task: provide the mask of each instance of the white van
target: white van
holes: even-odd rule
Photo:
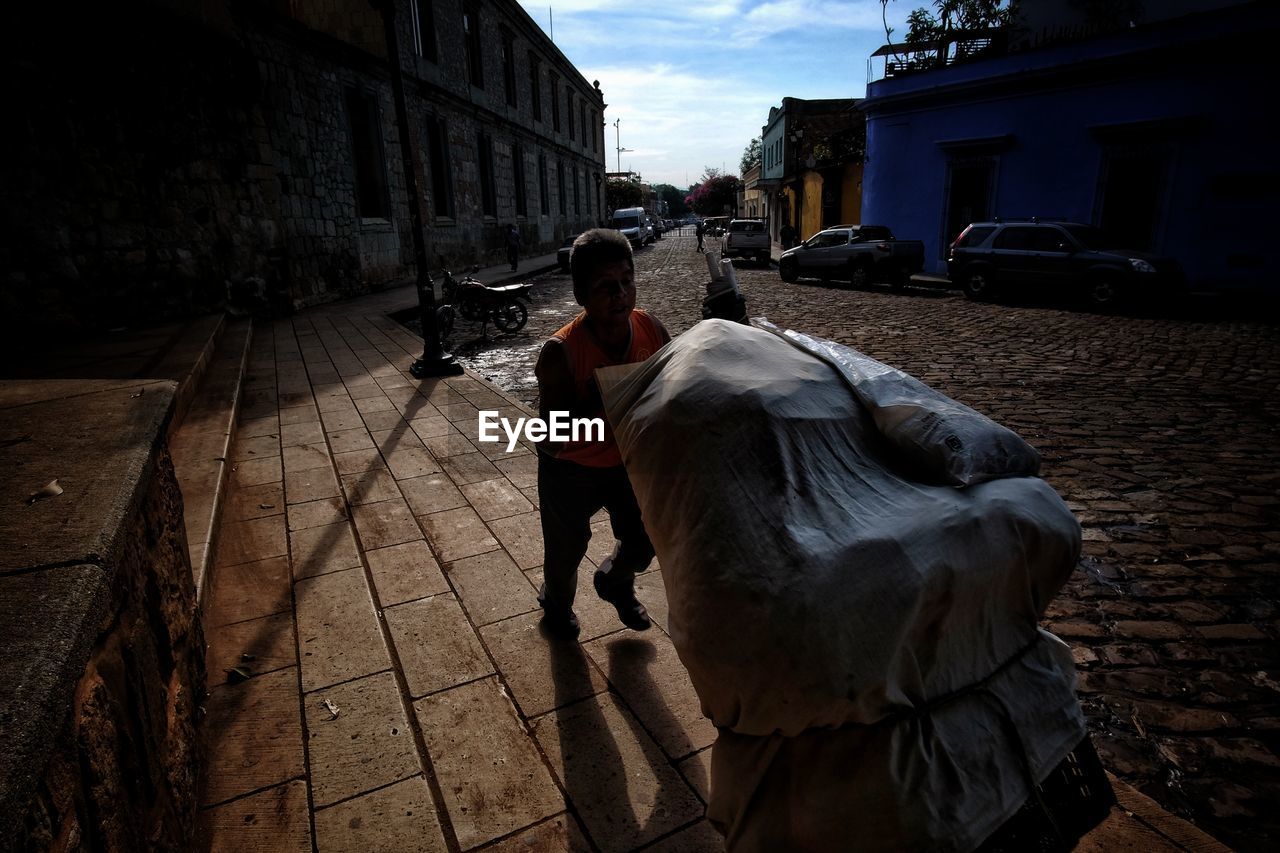
[[[620,208],[614,211],[611,221],[611,227],[621,232],[631,243],[634,248],[638,248],[654,240],[651,228],[648,224],[648,216],[645,210],[639,206],[630,208]]]

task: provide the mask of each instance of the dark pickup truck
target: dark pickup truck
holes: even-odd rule
[[[802,244],[783,253],[779,262],[780,275],[783,281],[791,282],[804,275],[850,281],[855,286],[863,286],[872,282],[886,282],[896,288],[906,285],[912,274],[923,270],[924,246],[920,240],[897,240],[888,227],[875,225],[841,225],[820,231]]]

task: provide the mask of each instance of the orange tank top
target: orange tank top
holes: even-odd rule
[[[663,337],[658,323],[646,312],[640,309],[633,309],[631,316],[632,343],[621,360],[611,359],[598,344],[585,325],[586,313],[582,312],[569,323],[553,334],[552,338],[561,341],[574,379],[577,393],[580,398],[587,396],[589,387],[594,380],[593,371],[599,367],[642,362],[663,346]],[[590,467],[609,467],[621,465],[622,459],[610,426],[605,418],[604,440],[585,442],[567,442],[557,457]],[[583,416],[604,418],[602,409]]]

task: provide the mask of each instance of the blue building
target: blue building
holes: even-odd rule
[[[862,222],[890,225],[900,237],[924,240],[927,272],[945,274],[947,248],[968,222],[993,218],[1059,218],[1098,225],[1116,235],[1126,248],[1146,249],[1179,259],[1194,290],[1280,290],[1275,240],[1280,222],[1280,166],[1274,137],[1262,134],[1263,116],[1272,111],[1280,6],[1265,2],[1170,2],[1159,9],[1161,17],[1119,22],[1032,18],[1018,42],[1004,46],[1001,32],[958,33],[946,43],[920,46],[889,45],[875,54],[886,57],[886,77],[869,85],[866,102],[868,154],[864,173]],[[1044,13],[1052,4],[1025,4],[1024,11]]]

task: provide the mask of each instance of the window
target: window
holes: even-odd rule
[[[522,147],[518,144],[513,144],[512,150],[514,195],[514,205],[518,216],[527,216],[527,210],[526,184],[524,154]]]
[[[581,217],[580,187],[579,178],[579,170],[575,167],[573,170],[573,187],[574,209],[575,215]]]
[[[1067,236],[1056,227],[1048,226],[1043,226],[1036,229],[1030,247],[1032,251],[1041,252],[1067,252],[1066,246],[1070,245]]]
[[[1115,146],[1105,150],[1098,194],[1101,200],[1098,217],[1100,227],[1114,237],[1115,245],[1135,249],[1152,249],[1156,243],[1172,159],[1172,150],[1164,146],[1139,144],[1128,146]]]
[[[364,93],[350,88],[347,92],[347,111],[351,134],[352,156],[355,174],[355,190],[356,216],[363,218],[390,218],[390,201],[387,184],[384,151],[378,108],[375,100]]]
[[[570,140],[575,139],[573,100],[573,94],[570,88],[566,87],[566,114],[568,135]]]
[[[995,230],[995,226],[974,226],[966,229],[957,240],[955,243],[955,248],[960,248],[975,247],[981,245]]]
[[[483,77],[482,46],[480,32],[479,10],[477,6],[467,4],[463,9],[463,25],[465,45],[469,75],[471,84],[482,89],[484,84]]]
[[[1023,227],[1008,227],[996,237],[993,245],[994,249],[1026,251],[1034,244],[1036,229],[1033,225]]]
[[[437,217],[453,218],[455,214],[453,199],[448,140],[446,127],[442,119],[435,115],[426,117],[426,128],[430,168],[432,213]]]
[[[410,5],[411,20],[415,54],[433,62],[437,61],[437,51],[434,18],[433,0],[415,0]]]
[[[846,245],[848,242],[848,233],[843,231],[836,231],[832,232],[821,232],[810,239],[806,245],[809,248],[822,248]]]
[[[580,106],[581,139],[585,148],[588,137],[588,130],[587,111],[585,101]]]
[[[598,152],[599,130],[600,125],[596,113],[593,109],[590,114],[591,118],[591,127],[593,132],[591,133],[592,149],[593,152]]]
[[[539,179],[540,201],[540,209],[542,214],[547,216],[550,212],[550,205],[547,174],[546,154],[539,154]]]
[[[557,173],[558,205],[559,213],[563,216],[567,215],[567,201],[565,171],[563,161],[557,161]]]
[[[496,217],[497,213],[496,197],[494,175],[492,138],[482,132],[478,137],[478,162],[481,190],[482,212],[484,216]]]
[[[542,121],[542,105],[540,81],[541,73],[541,62],[533,51],[529,52],[529,67],[531,90],[531,98],[533,118],[538,121]]]
[[[504,33],[502,40],[502,56],[506,102],[510,106],[517,107],[516,74],[513,37],[509,34]]]
[[[557,95],[558,83],[558,77],[553,74],[550,77],[551,107],[553,131],[558,131],[561,129],[560,118],[560,108]]]

